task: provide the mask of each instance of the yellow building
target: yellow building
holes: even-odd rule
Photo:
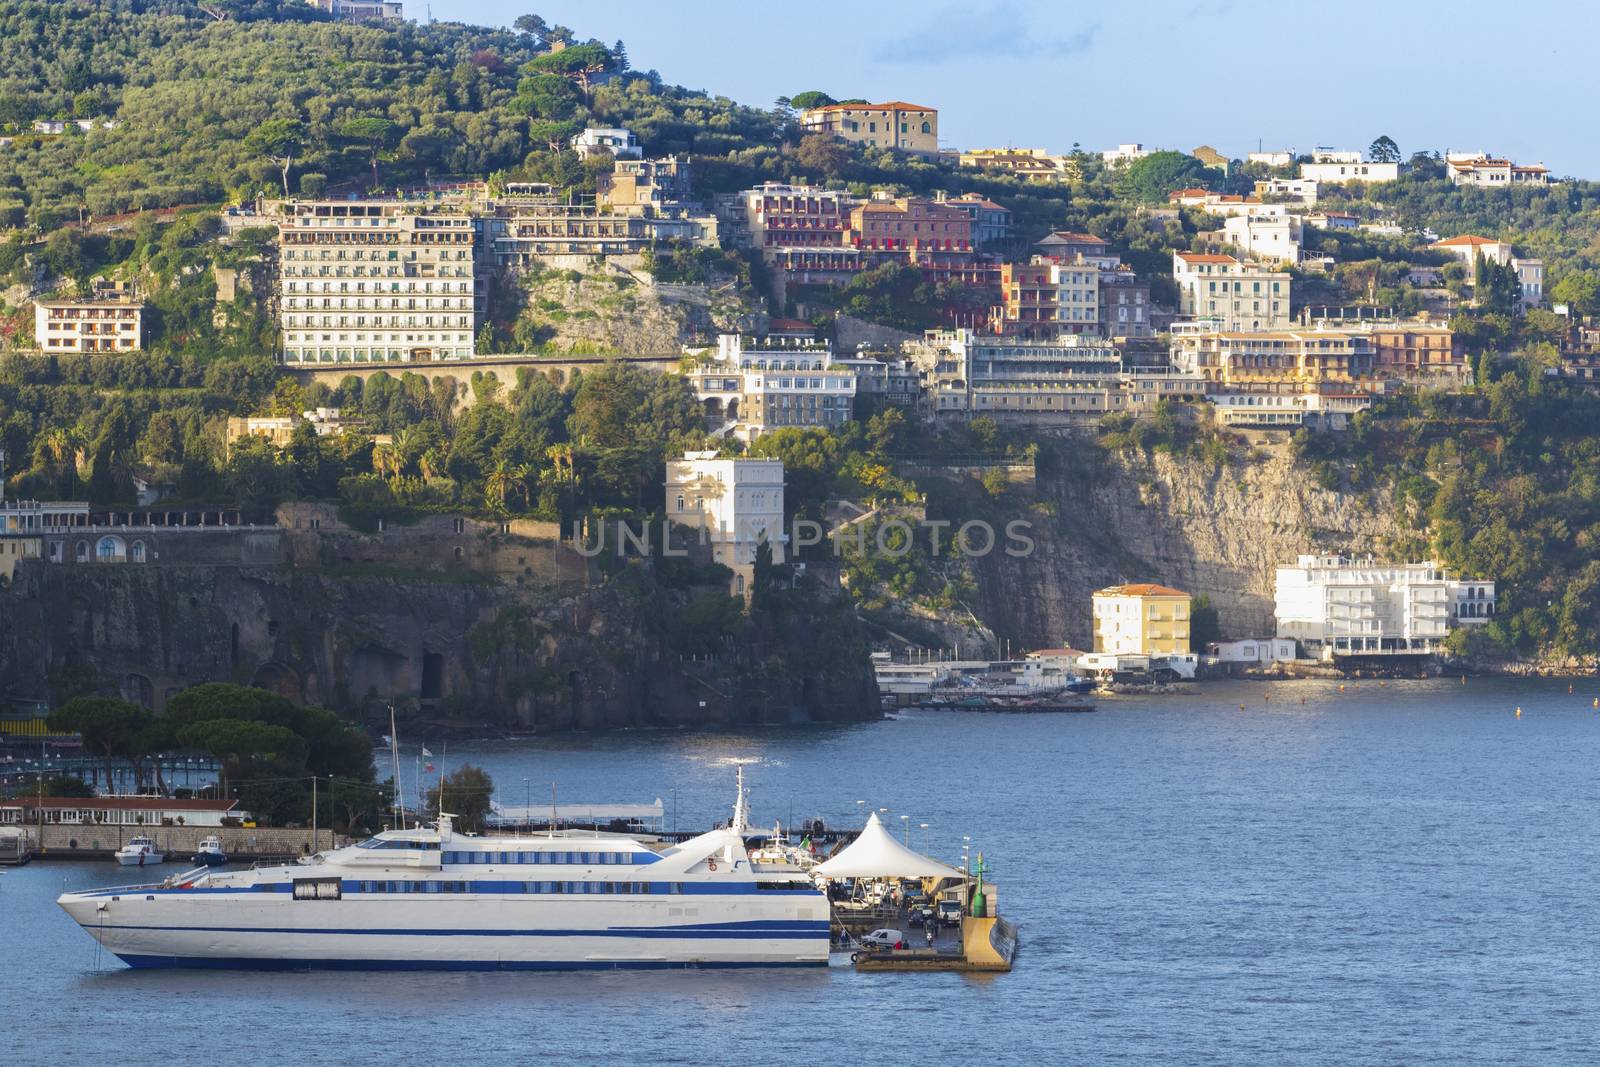
[[[1124,655],[1181,655],[1190,652],[1190,595],[1181,591],[1154,584],[1127,584],[1102,589],[1093,594],[1094,652]]]
[[[805,132],[829,134],[851,142],[931,155],[938,152],[938,109],[897,101],[873,104],[865,103],[834,104],[805,110],[800,115],[800,125]]]

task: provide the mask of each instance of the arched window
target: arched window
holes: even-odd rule
[[[146,562],[146,548],[144,542],[140,541],[135,541],[129,547],[129,557],[132,562],[138,563],[142,563]]]
[[[921,132],[925,134],[931,133],[931,124],[927,121],[923,121],[921,125]]]
[[[117,536],[107,535],[99,540],[96,545],[96,556],[99,561],[104,562],[121,560],[126,558],[126,550],[124,542]]]
[[[79,562],[86,562],[88,559],[88,546],[86,541],[80,541],[76,544],[75,553],[75,559]]]

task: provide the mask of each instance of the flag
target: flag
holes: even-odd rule
[[[431,762],[424,764],[424,771],[428,773],[432,773],[435,769],[433,764]]]
[[[424,746],[421,750],[421,755],[424,757],[430,757],[434,754]]]

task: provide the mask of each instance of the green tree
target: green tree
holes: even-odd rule
[[[1368,158],[1375,162],[1393,162],[1398,163],[1402,158],[1400,150],[1395,141],[1386,135],[1380,135],[1368,148]]]
[[[1579,270],[1570,272],[1562,276],[1550,289],[1550,298],[1554,303],[1567,304],[1574,313],[1589,314],[1600,312],[1600,273]]]
[[[1206,184],[1220,179],[1220,173],[1206,166],[1193,156],[1171,150],[1156,152],[1133,161],[1121,169],[1116,180],[1116,187],[1119,194],[1125,198],[1150,203],[1165,202],[1170,193],[1183,188]]]
[[[825,92],[814,90],[797,93],[790,100],[790,106],[797,111],[803,111],[815,108],[828,106],[837,102]]]
[[[1192,598],[1190,607],[1191,651],[1203,653],[1208,645],[1221,640],[1221,631],[1218,613],[1207,594],[1201,594]]]
[[[364,117],[348,120],[341,124],[338,131],[340,136],[347,140],[365,147],[370,158],[373,189],[378,186],[378,163],[381,154],[391,148],[397,138],[399,127],[390,119],[379,117]]]
[[[150,724],[152,713],[138,704],[114,698],[85,696],[72,699],[49,713],[46,722],[53,731],[80,734],[85,749],[102,759],[108,787],[113,780],[116,760],[132,760],[134,736]]]
[[[592,76],[612,68],[614,61],[608,49],[596,42],[585,43],[535,57],[523,68],[525,72],[555,74],[570,79],[578,85],[585,96],[590,93]]]
[[[284,197],[290,196],[288,182],[290,170],[305,141],[305,127],[298,120],[286,118],[274,118],[266,121],[255,127],[245,139],[245,147],[254,154],[263,156],[278,166],[281,172]]]
[[[494,786],[491,776],[483,768],[470,764],[465,764],[457,770],[445,776],[439,784],[428,790],[426,803],[429,809],[454,816],[454,827],[465,832],[480,832],[485,818],[492,809]]]

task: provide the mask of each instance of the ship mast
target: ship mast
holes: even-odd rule
[[[744,780],[744,768],[740,764],[737,768],[737,794],[729,829],[742,836],[748,829],[748,798]]]

